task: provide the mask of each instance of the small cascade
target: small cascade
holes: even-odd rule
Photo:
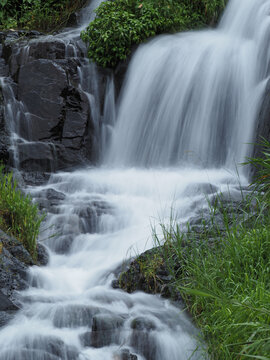
[[[218,29],[159,37],[144,45],[136,52],[129,69],[118,111],[118,119],[111,145],[105,156],[108,164],[148,166],[166,166],[191,163],[206,167],[226,166],[231,168],[243,160],[252,146],[248,145],[253,139],[252,135],[261,97],[265,87],[268,74],[270,56],[268,45],[270,29],[269,12],[270,0],[237,0],[231,1]]]

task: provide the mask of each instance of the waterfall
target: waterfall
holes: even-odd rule
[[[167,166],[188,163],[211,167],[222,166],[233,167],[244,159],[252,147],[248,145],[252,140],[253,129],[268,71],[270,55],[268,46],[270,27],[269,10],[270,2],[266,0],[232,0],[229,5],[217,29],[198,32],[190,32],[173,35],[160,36],[140,47],[135,54],[130,65],[118,111],[118,118],[111,146],[105,155],[106,163],[121,165],[152,166]]]
[[[239,194],[239,182],[246,183],[244,175],[237,180],[230,169],[248,153],[250,147],[245,144],[252,139],[254,123],[267,78],[269,65],[270,11],[270,0],[231,0],[217,29],[161,36],[139,47],[131,62],[116,112],[114,112],[114,89],[112,78],[107,79],[107,93],[102,116],[100,112],[95,66],[80,60],[76,69],[79,90],[87,97],[94,123],[98,130],[103,117],[101,138],[104,160],[101,166],[51,174],[48,183],[25,188],[47,213],[40,239],[49,252],[49,263],[44,267],[34,266],[28,270],[28,288],[17,294],[18,313],[0,332],[0,360],[114,360],[118,359],[159,360],[200,360],[204,359],[197,341],[198,331],[183,309],[160,297],[139,292],[128,294],[111,286],[125,260],[152,247],[151,230],[159,224],[170,222],[172,213],[180,228],[199,210],[207,209],[206,192],[210,200],[221,190]],[[17,101],[8,80],[0,79],[7,101],[5,110],[11,123],[12,146],[16,147],[20,130],[17,123],[21,114],[27,112],[25,104]],[[77,46],[78,36],[88,19],[93,17],[92,6],[100,1],[90,3],[77,28],[65,30],[55,37],[64,43],[66,58],[76,57],[80,50]],[[55,38],[50,36],[33,40],[37,42]],[[27,63],[28,52],[25,48],[23,62]],[[21,136],[20,143],[29,141]]]

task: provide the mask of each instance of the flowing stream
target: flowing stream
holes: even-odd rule
[[[204,359],[199,350],[194,354],[198,332],[186,314],[169,302],[159,297],[142,293],[127,294],[111,287],[117,269],[126,259],[152,247],[151,230],[154,225],[159,232],[158,224],[168,222],[172,213],[177,222],[184,225],[197,209],[207,207],[204,190],[211,184],[212,191],[236,191],[240,180],[244,185],[247,181],[243,173],[237,179],[233,169],[249,152],[255,121],[266,82],[269,64],[270,12],[270,0],[231,0],[217,29],[159,37],[139,47],[131,62],[121,96],[116,108],[116,125],[111,131],[111,141],[102,141],[103,160],[101,166],[52,175],[47,185],[31,187],[27,189],[38,202],[48,191],[58,200],[48,207],[48,214],[41,237],[48,248],[50,259],[46,267],[32,267],[29,271],[29,288],[18,295],[22,307],[11,323],[0,331],[0,360],[90,360],[135,359],[134,354],[141,360],[179,360]],[[84,16],[80,29],[70,30],[60,36],[65,39],[68,53],[77,54],[70,41],[77,37],[87,20]],[[113,87],[109,86],[107,104],[111,127],[114,121]],[[9,110],[22,111],[22,105],[9,101]],[[87,94],[87,88],[81,74],[81,86]],[[94,108],[96,99],[89,97],[90,106]],[[88,71],[86,66],[78,72]],[[12,112],[10,118],[17,119]],[[16,136],[16,126],[12,130]],[[6,93],[11,90],[7,85]]]

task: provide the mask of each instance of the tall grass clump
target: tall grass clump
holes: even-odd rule
[[[13,236],[20,241],[30,254],[36,261],[37,254],[36,250],[37,244],[37,239],[41,223],[43,218],[39,214],[37,206],[33,204],[31,198],[27,195],[25,195],[18,189],[17,184],[13,177],[12,173],[4,174],[3,171],[3,167],[0,167],[0,228],[8,234]]]
[[[173,276],[173,285],[181,294],[201,331],[206,350],[211,359],[220,360],[255,359],[265,360],[270,359],[270,216],[269,212],[270,198],[270,142],[263,140],[263,158],[249,159],[248,162],[257,168],[257,176],[254,182],[255,189],[248,197],[244,198],[239,207],[231,206],[223,202],[222,195],[214,201],[211,210],[213,214],[222,213],[223,225],[215,221],[215,215],[213,215],[212,224],[204,227],[199,232],[190,228],[185,234],[176,226],[163,227],[164,251],[166,255],[166,260]],[[175,262],[182,264],[175,272]]]

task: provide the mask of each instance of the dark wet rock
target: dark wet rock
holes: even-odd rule
[[[55,190],[51,188],[50,189],[46,189],[42,190],[39,194],[40,197],[44,197],[49,201],[51,206],[58,205],[61,201],[65,200],[66,196],[61,192]]]
[[[32,258],[28,252],[24,247],[21,242],[11,236],[9,236],[0,230],[0,287],[2,294],[8,298],[13,303],[15,299],[15,291],[21,290],[25,289],[28,285],[28,267],[35,264],[34,260]],[[39,245],[38,248],[39,251]]]
[[[1,87],[0,85],[0,158],[2,162],[2,163],[7,164],[9,159],[9,152],[10,140],[9,135],[7,129],[7,124],[5,123],[4,110],[4,99]],[[0,66],[1,68],[1,63]]]
[[[18,307],[9,300],[9,298],[0,291],[0,311],[11,311],[18,310]]]
[[[218,187],[210,183],[199,183],[195,184],[189,184],[185,190],[185,195],[187,196],[196,194],[207,195],[215,193],[218,191]]]
[[[152,294],[161,294],[164,298],[169,298],[182,303],[182,300],[179,293],[175,291],[175,290],[171,284],[172,280],[169,269],[168,269],[164,258],[163,247],[158,247],[147,251],[139,256],[131,262],[127,269],[119,275],[118,280],[114,280],[113,287],[116,288],[120,288],[130,293],[137,291],[143,291]],[[179,271],[182,265],[175,261],[175,271]]]
[[[149,319],[145,318],[145,319],[140,317],[133,320],[132,325],[133,331],[131,337],[130,344],[138,353],[142,355],[148,360],[155,360],[157,357],[157,350],[155,344],[155,340],[153,336],[152,337],[152,332],[155,328],[154,324]]]
[[[101,311],[99,308],[93,306],[72,305],[68,306],[59,306],[54,313],[53,320],[53,325],[59,328],[66,327],[72,327],[70,328],[85,326],[92,327],[93,321],[94,316]]]
[[[141,331],[144,330],[149,330],[147,331],[153,330],[157,327],[155,325],[150,319],[142,317],[138,317],[134,319],[133,319],[131,323],[131,328],[135,330]]]
[[[54,242],[53,246],[53,250],[58,254],[67,254],[70,250],[71,247],[73,243],[74,237],[73,235],[59,235],[59,234],[56,230],[56,234],[58,235]],[[50,211],[52,210],[51,208]]]
[[[18,99],[23,102],[30,113],[33,114],[40,119],[37,129],[34,128],[32,135],[33,139],[40,137],[48,137],[49,135],[46,131],[42,129],[42,120],[49,123],[47,127],[48,131],[57,125],[58,123],[62,108],[63,100],[61,96],[63,89],[67,87],[67,79],[65,71],[51,61],[47,60],[36,60],[22,66],[19,71],[18,88]],[[35,121],[31,121],[31,127],[35,127]]]
[[[80,77],[77,69],[88,62],[82,58],[85,50],[80,48],[77,43],[70,42],[67,48],[64,41],[50,37],[28,41],[31,36],[38,35],[32,33],[26,36],[22,33],[13,32],[9,34],[3,34],[3,45],[0,50],[2,54],[3,68],[8,64],[9,72],[9,83],[13,86],[16,99],[23,105],[24,110],[17,113],[21,116],[18,122],[19,126],[18,132],[21,137],[30,143],[18,141],[17,147],[19,158],[19,166],[21,170],[33,172],[52,172],[65,169],[70,169],[86,163],[95,163],[98,158],[98,152],[99,146],[98,141],[100,129],[94,123],[92,118],[89,100],[85,92],[79,87]],[[9,145],[2,132],[0,139],[0,155],[3,159],[14,156],[7,151]],[[99,80],[100,98],[104,98],[107,81],[107,77],[102,75]],[[0,102],[0,127],[1,125],[1,100]],[[4,123],[8,120],[2,116]],[[69,52],[71,57],[66,57]],[[87,83],[92,79],[88,78]]]
[[[38,171],[34,172],[33,171],[31,172],[20,172],[21,175],[26,185],[37,186],[43,185],[49,181],[50,175],[49,173],[39,172]]]
[[[98,348],[112,344],[119,344],[120,339],[120,335],[119,330],[123,326],[124,322],[124,318],[120,316],[109,314],[98,314],[93,317],[93,322],[92,326],[91,339],[89,345],[93,347]]]
[[[1,311],[0,309],[0,328],[6,325],[13,319],[14,315],[14,311],[8,311],[10,312],[5,311]],[[1,299],[1,295],[0,297]]]
[[[80,229],[82,233],[95,233],[99,231],[100,219],[102,215],[111,214],[112,214],[114,210],[113,209],[109,204],[103,201],[95,200],[97,201],[92,201],[89,205],[82,207],[79,208],[78,211],[75,211],[78,216],[79,216],[81,220],[80,225],[81,223],[81,229]]]
[[[130,350],[126,349],[123,349],[119,351],[114,354],[114,360],[136,360],[139,358],[136,355],[131,353]]]
[[[13,237],[9,236],[6,234],[1,230],[0,231],[0,240],[4,248],[9,251],[10,254],[18,260],[22,262],[23,264],[28,265],[33,265],[34,263],[32,257],[24,247],[21,242],[16,239]]]
[[[37,260],[38,264],[42,266],[46,266],[48,264],[49,260],[49,256],[48,252],[45,247],[45,246],[40,243],[38,243],[37,246]]]
[[[76,360],[78,357],[78,352],[76,348],[68,345],[64,343],[64,341],[59,338],[51,336],[45,336],[43,337],[41,336],[36,338],[28,344],[24,346],[27,347],[32,350],[37,350],[46,352],[52,355],[56,356],[61,359],[72,360]]]
[[[80,335],[79,338],[82,346],[85,347],[91,347],[92,342],[91,339],[92,334],[91,331],[86,331],[86,332]]]
[[[255,138],[256,142],[260,141],[260,137],[262,137],[270,141],[270,80],[269,80],[266,87],[265,92],[265,94],[263,98],[257,122],[257,127],[255,133]],[[254,148],[255,156],[256,156],[260,153],[260,149],[256,147]]]
[[[268,81],[262,101],[260,109],[255,127],[254,137],[253,138],[255,143],[257,144],[261,143],[262,139],[263,138],[269,141],[270,141],[270,80],[268,80]],[[263,150],[261,146],[256,145],[253,150],[252,157],[264,157],[263,152]],[[257,172],[257,170],[253,165],[251,168],[251,176],[256,176]]]
[[[55,167],[55,162],[54,164],[55,156],[55,149],[54,145],[47,143],[37,142],[35,143],[25,143],[19,144],[17,148],[19,156],[19,166],[25,170],[44,172],[43,171],[49,172],[54,171]]]
[[[33,58],[34,59],[50,59],[52,60],[57,59],[61,59],[65,57],[65,45],[63,41],[59,40],[54,40],[48,41],[44,40],[42,41],[35,41],[30,43],[29,46],[29,57]]]
[[[5,359],[14,360],[19,360],[17,359],[24,360],[37,360],[35,359],[44,360],[60,360],[60,358],[49,353],[45,351],[37,350],[29,350],[23,349],[19,350],[13,350],[3,351],[0,355],[0,360],[7,360]]]
[[[4,350],[0,356],[0,360],[8,359],[13,360],[38,360],[78,360],[79,354],[75,347],[67,345],[59,338],[51,336],[36,336],[35,338],[29,341],[26,340],[24,346],[20,349],[13,348],[14,350],[9,349],[6,355]]]

